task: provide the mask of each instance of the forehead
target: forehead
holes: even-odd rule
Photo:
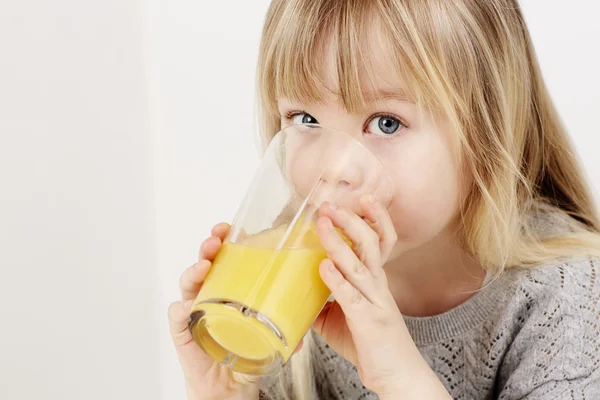
[[[394,57],[394,51],[387,43],[382,32],[374,25],[366,29],[361,39],[356,41],[351,55],[354,59],[352,63],[345,62],[339,58],[344,57],[337,39],[332,34],[326,37],[320,49],[320,54],[317,69],[322,87],[323,97],[327,97],[342,100],[345,96],[354,92],[354,97],[363,97],[354,99],[354,103],[367,105],[387,97],[394,97],[405,98],[409,97],[409,91],[401,70],[400,59]],[[352,68],[348,69],[340,68],[341,64]]]
[[[335,24],[321,26],[308,37],[297,27],[287,31],[286,37],[272,38],[273,50],[262,79],[271,80],[270,84],[263,86],[272,88],[269,103],[277,103],[278,99],[283,98],[304,103],[316,103],[335,99],[344,108],[350,112],[360,111],[370,107],[372,103],[386,97],[395,96],[405,99],[411,99],[410,87],[404,73],[404,64],[376,17],[364,17],[359,23],[340,26]]]

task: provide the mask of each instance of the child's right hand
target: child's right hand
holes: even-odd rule
[[[168,313],[172,338],[176,348],[180,363],[184,373],[187,391],[189,400],[236,399],[259,399],[259,378],[255,378],[236,373],[222,366],[204,353],[194,341],[188,328],[188,318],[194,301],[215,257],[220,250],[222,242],[228,233],[230,228],[228,224],[222,223],[215,226],[212,230],[212,236],[204,241],[199,252],[198,262],[183,272],[180,282],[182,301],[175,302],[170,305]]]

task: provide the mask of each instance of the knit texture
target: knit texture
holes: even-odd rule
[[[441,315],[423,318],[405,317],[405,322],[422,355],[454,399],[596,400],[600,399],[600,260],[582,260],[550,264],[532,268],[511,268],[489,284],[463,304]],[[378,399],[377,395],[363,387],[354,366],[339,356],[320,338],[316,338],[313,357],[315,376],[320,399],[333,400],[369,400]],[[262,397],[274,400],[282,399],[278,375],[261,379]]]

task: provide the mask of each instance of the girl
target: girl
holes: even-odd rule
[[[260,51],[258,85],[265,141],[289,124],[318,123],[349,133],[369,147],[385,165],[394,182],[393,200],[387,209],[365,197],[358,213],[324,206],[316,228],[329,257],[320,266],[320,275],[337,299],[321,313],[301,350],[279,375],[258,380],[237,375],[212,362],[193,342],[186,327],[190,306],[229,228],[219,223],[201,247],[199,261],[181,275],[182,300],[169,309],[171,331],[185,375],[190,399],[257,399],[261,396],[272,399],[599,399],[600,389],[600,221],[572,147],[545,87],[517,0],[273,0],[266,19]],[[332,227],[340,228],[354,245],[348,246]]]

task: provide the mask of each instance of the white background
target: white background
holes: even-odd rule
[[[196,259],[197,247],[215,222],[231,218],[258,162],[254,125],[254,69],[261,27],[268,0],[157,0],[141,1],[22,0],[0,2],[0,354],[0,399],[184,399],[184,390],[178,364],[168,336],[166,308],[178,295],[178,275]],[[527,0],[522,3],[549,87],[581,155],[595,188],[600,188],[600,132],[597,119],[600,107],[599,3],[586,0],[571,1],[567,7],[562,0]]]

